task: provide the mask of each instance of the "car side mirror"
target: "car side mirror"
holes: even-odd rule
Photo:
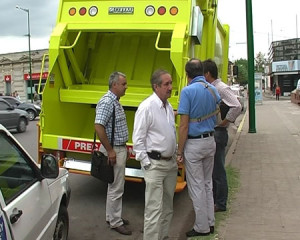
[[[41,173],[44,178],[48,178],[53,179],[57,178],[59,173],[59,168],[57,159],[51,154],[46,154],[42,156],[41,163]]]

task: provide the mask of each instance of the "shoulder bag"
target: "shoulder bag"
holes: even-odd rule
[[[216,125],[219,125],[222,121],[223,119],[221,115],[220,108],[220,104],[216,103],[216,109],[212,112],[208,114],[198,118],[192,118],[188,121],[191,122],[200,122],[212,117],[212,116],[216,116]],[[205,83],[200,81],[199,83],[203,85],[204,87],[208,89],[211,94],[215,99],[217,102],[217,97],[215,93],[208,84]]]
[[[114,169],[109,160],[107,156],[105,156],[102,152],[98,151],[95,150],[96,136],[96,130],[94,133],[94,141],[92,151],[91,169],[90,174],[94,177],[104,182],[109,183],[113,183],[114,181]],[[115,106],[113,109],[112,129],[111,146],[113,147],[114,140],[115,120]]]

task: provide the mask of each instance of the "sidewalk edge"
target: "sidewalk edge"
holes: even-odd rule
[[[243,117],[241,122],[240,123],[235,136],[233,141],[226,155],[225,162],[225,166],[226,166],[230,165],[234,154],[235,154],[236,147],[244,125],[246,116],[248,115],[248,112],[246,112]]]

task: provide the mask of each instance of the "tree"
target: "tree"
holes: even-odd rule
[[[268,60],[266,59],[265,54],[264,54],[261,52],[260,52],[256,55],[255,62],[255,71],[258,72],[264,73],[264,69],[267,64],[268,64]]]
[[[239,84],[243,85],[248,84],[248,60],[246,59],[242,59],[242,58],[240,59],[235,61],[234,65],[238,66],[238,75],[236,80]],[[256,55],[255,62],[255,71],[258,72],[264,73],[264,67],[268,65],[268,61],[265,56],[266,55],[261,52],[260,52]]]
[[[242,58],[240,59],[235,61],[234,65],[238,66],[238,74],[236,80],[239,84],[243,85],[248,84],[248,60],[246,59],[242,59]]]

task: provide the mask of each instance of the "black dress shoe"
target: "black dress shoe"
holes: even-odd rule
[[[187,232],[186,233],[187,238],[188,237],[201,236],[206,236],[210,234],[212,232],[202,233],[198,232],[193,229],[191,231]]]
[[[120,226],[115,228],[111,228],[121,234],[126,235],[132,235],[132,231],[128,230],[125,226],[124,224]]]
[[[213,234],[214,232],[214,226],[210,226],[210,234]]]
[[[125,219],[122,218],[123,224],[125,225],[129,225],[130,224],[129,220]]]
[[[214,212],[225,212],[227,210],[225,209],[221,209],[216,206],[214,208]]]

